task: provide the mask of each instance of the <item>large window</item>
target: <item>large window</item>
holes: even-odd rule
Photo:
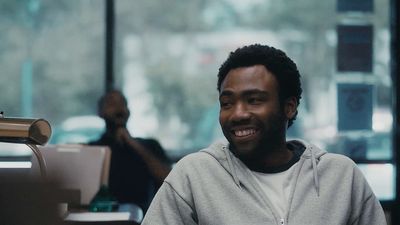
[[[240,1],[229,0],[207,1],[180,1],[142,0],[136,1],[116,0],[116,64],[117,86],[127,94],[132,112],[129,128],[135,136],[149,136],[157,138],[173,157],[198,150],[223,137],[220,131],[218,120],[219,108],[216,87],[216,76],[219,66],[232,50],[242,45],[256,42],[281,48],[296,61],[301,72],[304,91],[298,118],[289,130],[289,138],[302,138],[314,143],[325,149],[352,157],[366,174],[381,200],[394,199],[394,186],[392,134],[392,84],[389,67],[390,55],[389,4],[388,0],[367,1],[353,5],[348,1],[327,0],[277,1],[254,0]],[[388,176],[374,176],[383,173]]]
[[[114,0],[115,6],[115,86],[123,91],[128,98],[131,116],[128,126],[133,136],[157,138],[171,157],[177,159],[188,153],[196,151],[223,137],[218,122],[219,107],[216,86],[218,68],[231,51],[245,44],[256,43],[268,44],[283,49],[297,64],[301,73],[304,91],[298,118],[289,130],[289,138],[302,138],[332,152],[348,155],[356,161],[369,180],[381,200],[392,200],[394,196],[394,178],[392,135],[392,90],[394,86],[390,77],[390,57],[389,0],[364,0],[352,5],[351,1],[333,0],[300,0],[296,1],[280,0],[169,0]],[[96,138],[103,129],[102,120],[96,117],[96,101],[104,91],[105,7],[104,0],[27,0],[23,1],[0,1],[0,58],[0,85],[3,94],[0,98],[0,109],[8,117],[26,117],[45,118],[53,125],[53,136],[49,143],[84,143]],[[0,143],[0,155],[4,161],[11,156],[31,156],[28,148]]]
[[[104,77],[104,2],[96,0],[63,0],[59,1],[47,0],[26,0],[22,1],[0,1],[0,26],[2,31],[0,35],[0,88],[2,92],[0,99],[0,110],[4,112],[6,117],[22,117],[45,118],[51,123],[53,130],[52,143],[59,143],[75,137],[74,142],[85,142],[88,135],[96,135],[92,130],[101,129],[101,124],[91,126],[90,121],[98,121],[97,117],[85,115],[94,115],[96,111],[96,101],[103,92]],[[1,143],[0,148],[0,156],[12,156],[31,155],[30,150],[24,146],[5,144]]]

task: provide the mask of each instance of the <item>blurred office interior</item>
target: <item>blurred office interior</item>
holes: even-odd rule
[[[103,122],[96,114],[97,100],[105,91],[115,88],[122,90],[127,97],[131,113],[128,128],[134,136],[157,138],[166,150],[170,158],[176,161],[186,154],[196,151],[223,137],[218,124],[219,107],[216,86],[218,68],[231,51],[245,44],[256,43],[272,45],[285,51],[297,64],[302,75],[303,92],[298,119],[289,131],[289,137],[305,139],[329,151],[350,156],[361,168],[394,224],[400,224],[398,204],[399,191],[398,166],[400,152],[398,147],[399,47],[399,3],[395,0],[300,0],[296,1],[252,0],[169,0],[56,0],[0,0],[0,85],[2,92],[0,99],[0,109],[6,117],[46,118],[51,124],[54,132],[48,144],[67,144],[86,143],[99,137],[104,128]],[[23,145],[0,143],[0,170],[30,168],[31,150]]]

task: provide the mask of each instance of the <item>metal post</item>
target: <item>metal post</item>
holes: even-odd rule
[[[106,91],[108,91],[114,88],[114,19],[115,15],[114,10],[114,0],[105,0],[105,87]]]
[[[393,85],[394,93],[393,95],[395,99],[393,101],[393,155],[395,163],[395,173],[396,181],[395,194],[396,198],[391,211],[391,224],[394,225],[400,224],[400,148],[400,134],[399,130],[400,124],[399,116],[400,110],[398,102],[400,98],[399,76],[400,76],[399,62],[400,46],[399,42],[400,34],[400,16],[399,9],[400,5],[398,0],[391,0],[390,5],[390,12],[391,34],[391,73]]]

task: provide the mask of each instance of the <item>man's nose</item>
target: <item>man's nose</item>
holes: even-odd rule
[[[233,108],[232,115],[231,114],[231,119],[234,121],[239,121],[246,120],[250,118],[250,113],[246,104],[242,103],[236,103]]]

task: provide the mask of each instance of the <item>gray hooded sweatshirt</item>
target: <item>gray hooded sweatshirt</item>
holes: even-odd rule
[[[306,148],[298,163],[293,174],[294,184],[290,193],[286,218],[282,219],[278,217],[267,197],[244,164],[238,160],[234,160],[234,155],[229,151],[227,143],[216,143],[207,148],[195,153],[189,154],[179,161],[165,180],[152,202],[141,225],[283,225],[385,225],[386,222],[382,207],[362,174],[354,162],[345,156],[329,153],[305,142],[295,141],[295,144],[303,144]]]

